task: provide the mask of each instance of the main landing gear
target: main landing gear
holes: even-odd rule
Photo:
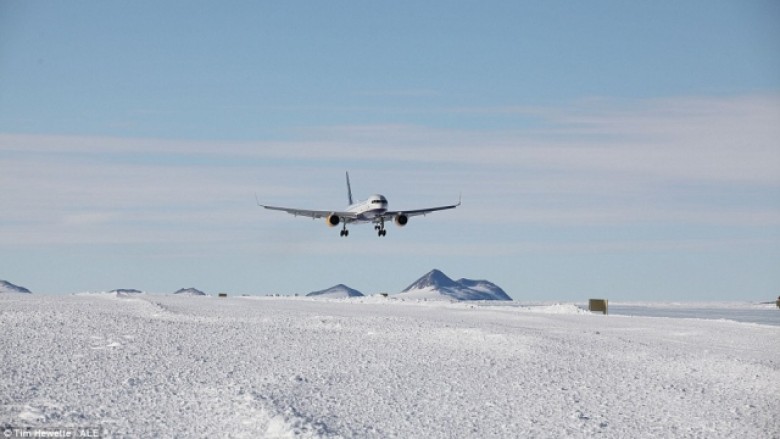
[[[386,236],[387,232],[385,228],[384,227],[384,219],[382,219],[380,223],[376,225],[375,225],[374,229],[376,230],[379,237],[383,237]]]
[[[384,221],[383,221],[378,224],[374,226],[374,228],[377,232],[378,237],[383,237],[387,235],[387,231],[384,226]],[[349,235],[349,231],[346,227],[346,222],[340,232],[340,236],[343,237],[348,237]]]

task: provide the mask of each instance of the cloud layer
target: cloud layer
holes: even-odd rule
[[[451,201],[462,190],[465,204],[457,219],[472,224],[620,225],[638,223],[672,223],[750,227],[777,227],[780,223],[780,99],[776,96],[745,96],[721,98],[684,98],[638,101],[585,100],[563,107],[458,108],[438,110],[516,116],[525,129],[470,130],[408,125],[314,126],[285,141],[228,142],[38,135],[7,133],[0,135],[3,232],[0,241],[5,245],[174,240],[203,240],[203,229],[213,230],[211,236],[230,236],[233,230],[289,220],[283,216],[269,216],[253,208],[252,192],[271,202],[318,208],[340,208],[343,196],[343,170],[350,169],[356,176],[356,187],[393,193],[401,204],[405,198],[416,206]]]

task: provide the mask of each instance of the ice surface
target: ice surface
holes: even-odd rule
[[[467,437],[778,437],[780,404],[780,327],[720,320],[592,315],[573,305],[509,306],[404,300],[376,297],[345,299],[156,296],[151,294],[50,296],[0,294],[0,434],[3,427],[46,426],[100,426],[111,437],[369,437]]]
[[[780,311],[775,303],[725,302],[684,303],[686,302],[668,303],[640,302],[609,303],[609,313],[616,315],[643,316],[683,318],[700,318],[730,320],[747,323],[756,323],[780,326]]]

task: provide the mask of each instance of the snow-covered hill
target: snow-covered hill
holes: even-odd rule
[[[20,293],[31,294],[32,292],[26,288],[19,286],[4,280],[0,280],[0,293]]]
[[[191,296],[204,296],[208,295],[204,292],[195,288],[190,287],[192,288],[184,288],[180,289],[173,293],[174,294],[178,295]]]
[[[476,280],[461,278],[456,281],[456,283],[469,288],[469,289],[493,296],[493,299],[479,299],[482,300],[504,300],[511,301],[512,299],[505,291],[493,283],[486,280]]]
[[[399,298],[435,300],[512,300],[500,287],[486,280],[461,279],[454,281],[438,269],[434,269],[419,279],[395,296]]]
[[[358,297],[362,297],[365,295],[357,290],[351,288],[343,284],[338,284],[338,285],[331,287],[327,289],[313,292],[307,294],[306,297],[338,298]]]

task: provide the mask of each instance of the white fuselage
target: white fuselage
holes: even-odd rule
[[[348,212],[352,212],[357,214],[360,220],[370,221],[379,216],[383,215],[388,209],[388,200],[382,195],[376,194],[371,196],[366,200],[350,205],[347,209]]]

